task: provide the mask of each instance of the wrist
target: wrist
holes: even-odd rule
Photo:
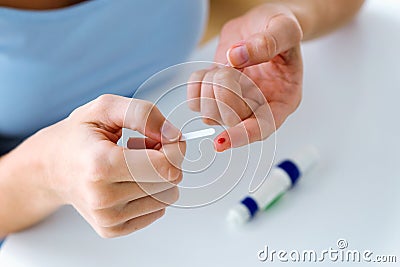
[[[302,28],[304,37],[303,40],[309,40],[331,32],[350,21],[357,13],[363,4],[365,0],[355,0],[351,1],[341,0],[305,0],[301,1],[293,0],[281,0],[286,6],[292,10],[299,22]]]
[[[317,7],[314,1],[288,1],[284,5],[289,8],[296,18],[302,30],[303,34],[303,40],[308,40],[314,38],[316,19]]]
[[[63,204],[59,197],[53,191],[50,183],[51,179],[48,166],[50,162],[48,154],[46,150],[46,135],[42,132],[47,130],[41,130],[30,137],[8,154],[2,158],[2,166],[4,167],[7,179],[13,180],[9,185],[15,187],[15,190],[21,190],[26,191],[27,199],[32,206],[40,212],[49,213],[53,211]]]
[[[25,153],[29,153],[28,160],[25,164],[33,169],[36,175],[36,177],[31,176],[33,186],[43,197],[43,201],[52,202],[48,207],[50,209],[56,209],[65,204],[63,199],[57,194],[57,186],[55,181],[56,179],[54,171],[54,161],[58,159],[58,146],[50,141],[57,135],[52,130],[57,124],[43,129],[33,135],[26,143],[26,147],[23,147]]]
[[[22,230],[40,221],[56,210],[62,203],[52,191],[47,184],[45,157],[43,152],[44,148],[43,143],[39,144],[37,139],[41,139],[35,134],[9,153],[0,158],[0,216],[3,220],[0,220],[0,235],[5,235]]]

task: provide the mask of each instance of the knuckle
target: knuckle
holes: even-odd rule
[[[221,68],[215,73],[214,77],[214,81],[217,82],[224,82],[231,78],[233,73],[231,72],[233,71],[228,68]]]
[[[81,106],[75,109],[70,113],[68,117],[69,119],[73,120],[81,118],[85,111],[87,107],[87,105],[83,105],[85,106]]]
[[[106,108],[113,102],[115,96],[109,94],[105,94],[98,97],[89,104],[89,112],[97,112],[95,113],[101,112],[105,112]]]
[[[97,182],[102,181],[108,180],[112,171],[112,167],[110,163],[110,161],[108,157],[107,151],[103,151],[103,148],[95,148],[90,151],[85,158],[87,159],[85,162],[86,175],[89,177],[89,181]]]
[[[261,125],[258,125],[258,127],[245,127],[248,140],[251,142],[258,139],[259,138],[261,138],[260,135],[262,131],[262,129],[260,129]]]
[[[139,117],[143,118],[149,115],[150,113],[150,112],[158,110],[156,106],[152,103],[148,101],[140,100],[136,102],[135,108],[135,112]]]
[[[168,180],[169,174],[170,162],[160,153],[155,156],[152,157],[152,164],[154,168],[157,173],[157,175],[164,179]]]
[[[205,74],[201,83],[201,87],[202,91],[206,89],[211,85],[213,84],[214,76],[217,71],[218,70],[213,70],[209,71]]]
[[[300,42],[302,40],[303,36],[303,34],[301,26],[298,21],[295,17],[290,17],[286,16],[285,18],[287,25],[288,29],[293,29],[291,30],[292,38],[293,38],[298,42]]]
[[[122,213],[116,211],[112,209],[109,209],[105,210],[97,210],[95,211],[93,216],[97,224],[101,227],[111,227],[119,224],[123,222]]]
[[[197,98],[198,99],[194,98],[191,98],[193,99],[189,99],[187,102],[189,109],[195,112],[199,112],[200,110],[200,106],[198,102],[201,101]]]
[[[105,94],[98,97],[87,104],[77,109],[75,113],[73,112],[75,114],[71,114],[73,117],[77,115],[83,115],[90,116],[94,114],[106,113],[107,109],[113,102],[116,96],[114,95],[109,94]]]
[[[114,102],[117,96],[110,94],[105,94],[101,95],[95,99],[84,105],[79,107],[72,111],[68,118],[74,119],[76,118],[80,118],[83,116],[87,116],[93,114],[97,114],[103,112],[105,112],[108,107]]]
[[[236,113],[232,112],[227,112],[226,117],[224,119],[224,124],[229,127],[232,127],[236,125],[241,121]]]
[[[86,201],[88,205],[91,210],[98,210],[103,208],[106,206],[106,202],[107,202],[104,198],[97,190],[93,189],[87,193],[87,196]]]
[[[194,72],[190,75],[189,79],[189,83],[197,85],[202,82],[202,79],[206,72],[206,70],[199,70]]]
[[[89,181],[97,182],[102,181],[104,181],[108,179],[108,171],[109,173],[108,167],[103,164],[100,161],[96,160],[92,160],[94,161],[90,161],[87,166],[87,174],[89,177]]]
[[[278,45],[277,40],[275,37],[276,36],[270,35],[268,36],[264,34],[260,34],[255,37],[255,43],[260,45],[256,46],[264,49],[265,51],[262,51],[265,53],[266,51],[266,56],[269,58],[270,58],[277,54]]]
[[[149,117],[159,112],[158,108],[152,103],[148,101],[140,100],[135,100],[134,105],[132,105],[133,110],[132,114],[137,122],[143,121],[143,123],[141,127],[145,128],[148,123],[150,122]]]
[[[115,96],[110,94],[103,94],[96,98],[93,102],[94,105],[100,108],[110,105],[114,100],[115,98]]]
[[[101,210],[107,208],[112,207],[115,203],[116,202],[113,195],[107,190],[102,190],[96,185],[92,183],[91,188],[87,191],[86,196],[87,194],[86,201],[90,209],[94,211]]]
[[[198,93],[200,85],[200,82],[192,82],[187,85],[187,100],[196,100],[194,99],[198,98],[199,93]]]
[[[285,12],[280,12],[271,19],[270,24],[275,23],[281,25],[286,29],[287,29],[287,34],[290,34],[291,38],[291,40],[296,40],[294,41],[299,42],[303,39],[303,34],[301,26],[299,22],[296,17],[292,14],[289,14]]]
[[[97,210],[102,208],[103,206],[103,200],[97,196],[99,196],[99,194],[95,193],[88,193],[86,198],[86,202],[90,209],[93,210]]]
[[[234,110],[237,102],[238,106],[240,103],[240,101],[243,101],[241,96],[229,88],[225,87],[220,90],[218,90],[216,96],[217,100],[217,103],[220,107],[221,108],[229,110]]]
[[[215,106],[217,103],[215,96],[203,96],[201,100],[201,114],[206,117],[214,118],[216,113]]]

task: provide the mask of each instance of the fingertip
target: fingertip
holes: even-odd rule
[[[215,144],[214,148],[216,152],[221,153],[225,151],[227,149],[223,148],[220,147],[216,145]]]
[[[214,149],[218,152],[222,152],[230,148],[231,148],[231,143],[229,138],[226,133],[227,132],[225,132],[221,134],[214,139]]]
[[[167,120],[166,119],[161,129],[162,137],[164,142],[175,142],[179,140],[180,140],[182,134],[180,130],[173,125],[172,123]]]

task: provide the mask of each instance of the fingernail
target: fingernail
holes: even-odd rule
[[[157,143],[154,147],[153,149],[156,150],[160,150],[161,148],[161,143]]]
[[[228,54],[227,58],[231,66],[238,67],[246,63],[249,59],[249,55],[248,50],[244,42],[241,42],[231,47],[229,51],[228,49]]]
[[[181,132],[171,123],[167,120],[166,120],[161,130],[162,135],[169,141],[172,142],[174,142],[180,139],[181,135]]]

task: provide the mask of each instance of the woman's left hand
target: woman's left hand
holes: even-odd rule
[[[264,139],[271,135],[299,105],[302,93],[303,66],[300,45],[303,35],[301,27],[296,17],[288,7],[282,4],[264,4],[250,11],[244,15],[228,22],[223,28],[214,61],[228,65],[224,67],[217,67],[196,72],[192,75],[188,89],[189,106],[192,110],[200,112],[205,117],[204,121],[208,124],[220,123],[231,127],[216,137],[214,144],[217,151],[223,151],[232,147],[237,147]],[[258,94],[248,82],[243,82],[243,78],[233,68],[238,69],[252,80],[259,89]],[[260,102],[260,95],[264,97],[264,103]],[[269,116],[265,113],[270,113],[269,108],[273,116]]]

